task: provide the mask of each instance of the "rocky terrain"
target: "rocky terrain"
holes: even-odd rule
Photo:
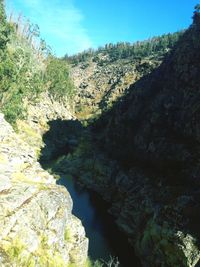
[[[124,97],[120,98],[109,110],[105,109],[100,118],[95,121],[91,127],[83,129],[82,137],[76,137],[76,147],[66,156],[62,157],[54,168],[55,172],[64,172],[69,173],[78,178],[81,184],[96,191],[110,203],[110,211],[116,218],[116,224],[124,231],[144,266],[198,266],[200,261],[199,202],[200,197],[199,184],[200,167],[199,162],[200,115],[199,102],[200,82],[199,78],[200,60],[200,23],[194,15],[194,22],[184,34],[171,52],[166,57],[160,66],[155,64],[152,72],[147,68],[147,72],[140,76],[132,74],[135,82],[130,86],[124,83],[124,88],[129,88]],[[80,91],[81,101],[91,107],[93,102],[95,107],[99,106],[105,91],[100,77],[109,72],[106,66],[102,67],[101,74],[96,73],[96,63],[92,63],[87,66],[78,66],[74,74],[75,83],[81,87]],[[88,118],[89,113],[82,113],[79,118]],[[93,88],[99,83],[99,88],[96,94]],[[112,76],[106,75],[108,83]],[[102,89],[102,93],[100,102],[98,96]],[[115,100],[119,95],[119,91],[116,91]],[[128,76],[132,76],[127,69]]]
[[[0,223],[1,227],[0,240],[0,266],[7,266],[66,266],[73,263],[77,266],[84,266],[87,258],[88,243],[83,226],[79,220],[72,215],[72,201],[70,195],[64,187],[56,185],[56,181],[54,177],[47,172],[43,170],[37,160],[36,153],[34,147],[23,140],[23,136],[17,135],[9,124],[4,120],[4,116],[0,113],[0,193],[1,197],[0,202]]]
[[[140,256],[146,262],[147,266],[195,266],[199,260],[199,231],[197,225],[199,225],[199,182],[200,170],[199,159],[200,115],[199,102],[200,82],[199,78],[200,46],[200,24],[194,23],[181,38],[173,50],[166,58],[160,67],[133,85],[128,95],[109,112],[104,114],[96,124],[94,135],[100,148],[107,152],[110,157],[116,159],[125,171],[127,175],[123,177],[117,175],[110,181],[106,178],[108,186],[114,183],[115,196],[111,203],[116,202],[111,209],[117,216],[117,222],[128,234]]]
[[[70,57],[66,57],[65,59],[71,67],[71,77],[77,90],[76,98],[74,99],[76,116],[79,120],[93,119],[99,117],[102,113],[111,108],[116,101],[120,101],[120,97],[128,93],[130,86],[144,76],[151,72],[161,64],[165,55],[169,53],[184,31],[180,31],[172,34],[166,34],[140,42],[132,43],[134,44],[126,43],[108,44],[95,50],[89,49],[89,50]]]
[[[117,101],[118,98],[126,93],[131,85],[138,80],[145,74],[149,73],[155,68],[159,66],[162,60],[162,55],[160,58],[156,55],[149,57],[141,59],[133,59],[135,60],[128,59],[118,60],[112,61],[107,57],[102,54],[98,54],[98,60],[93,58],[87,61],[72,67],[71,72],[71,76],[77,89],[77,95],[75,99],[76,110],[76,116],[79,120],[83,120],[100,116],[102,112],[112,107],[113,103]]]
[[[62,120],[74,120],[75,118],[73,109],[73,105],[69,104],[69,101],[66,99],[61,102],[52,97],[48,92],[43,92],[45,93],[40,94],[38,98],[36,103],[31,103],[25,99],[24,104],[27,108],[27,118],[24,120],[17,119],[16,123],[16,127],[17,131],[23,139],[27,143],[31,144],[31,147],[35,149],[38,157],[41,149],[44,145],[42,139],[43,134],[48,130],[48,122],[59,119]]]
[[[199,189],[200,161],[200,75],[200,13],[196,11],[193,24],[180,38],[172,51],[141,57],[112,60],[104,53],[72,66],[71,76],[77,89],[75,104],[70,106],[68,100],[57,101],[46,90],[38,96],[38,100],[32,104],[24,99],[24,104],[27,108],[27,120],[16,120],[15,130],[5,121],[4,116],[0,113],[0,222],[1,226],[0,237],[0,266],[67,266],[73,264],[80,267],[85,265],[87,257],[88,241],[80,221],[72,215],[72,201],[66,189],[57,185],[54,177],[43,169],[37,160],[40,156],[41,162],[58,159],[52,167],[53,172],[71,174],[81,185],[97,192],[110,204],[109,212],[115,217],[115,222],[124,233],[145,267],[200,266],[200,237],[199,226],[200,220]],[[82,125],[80,121],[88,122]]]

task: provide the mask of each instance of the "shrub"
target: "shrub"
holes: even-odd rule
[[[66,62],[67,61],[50,56],[47,60],[47,66],[45,74],[45,80],[49,93],[53,96],[58,100],[66,96],[69,98],[72,98],[74,94],[74,88],[72,83],[69,77],[69,68]]]

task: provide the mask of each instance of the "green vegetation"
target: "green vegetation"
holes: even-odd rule
[[[118,59],[124,59],[128,58],[131,59],[141,58],[152,55],[156,53],[159,54],[163,54],[163,52],[167,52],[174,47],[179,38],[183,33],[185,31],[181,31],[171,34],[165,34],[161,36],[152,38],[141,42],[137,42],[132,44],[125,42],[120,42],[116,44],[107,44],[103,47],[99,47],[96,51],[92,49],[87,50],[83,52],[73,56],[65,56],[65,59],[69,62],[76,65],[81,62],[85,62],[89,59],[93,58],[93,60],[101,64],[101,60],[102,56],[108,57],[108,61],[114,61]]]
[[[66,227],[65,231],[64,236],[65,241],[69,241],[68,242],[72,239],[72,235],[71,230],[69,227]]]
[[[45,236],[41,236],[41,239],[40,246],[36,252],[34,253],[39,259],[39,266],[59,267],[63,267],[66,266],[66,265],[63,260],[63,259],[58,251],[56,251],[53,253],[52,254],[51,248],[48,244],[48,238],[44,235]]]
[[[197,4],[195,7],[193,18],[193,24],[196,25],[200,24],[200,4]]]
[[[24,244],[18,239],[20,238],[15,238],[17,239],[14,239],[12,243],[9,243],[9,245],[5,246],[5,251],[6,253],[9,257],[11,261],[15,261],[19,262],[21,261],[20,256],[24,248]]]
[[[9,34],[11,29],[12,28],[8,27],[6,20],[6,16],[5,13],[3,0],[0,0],[0,17],[1,21],[0,28],[0,50],[2,55],[2,51],[5,47],[9,39]]]
[[[11,17],[9,23],[6,19],[3,3],[1,0],[0,5],[1,26],[0,24],[0,107],[8,121],[14,124],[16,120],[25,118],[27,109],[27,103],[34,103],[43,91],[48,91],[50,96],[57,99],[60,99],[64,97],[72,98],[74,89],[72,83],[69,78],[69,70],[66,61],[54,57],[51,53],[49,48],[43,40],[40,40],[40,33],[37,25],[33,25],[28,22],[22,22],[20,15],[17,22],[13,22]]]
[[[95,51],[92,48],[77,55],[69,57],[67,56],[63,59],[59,59],[51,54],[51,50],[46,44],[44,40],[40,39],[40,34],[38,26],[34,25],[29,22],[23,22],[19,15],[17,22],[13,21],[11,16],[9,22],[7,21],[2,0],[0,2],[0,15],[2,21],[0,27],[0,108],[9,122],[13,124],[19,119],[25,118],[27,113],[27,104],[31,102],[34,103],[39,97],[42,92],[48,91],[50,96],[59,101],[64,98],[72,99],[75,93],[74,87],[69,77],[69,70],[68,63],[77,64],[80,62],[87,64],[87,59],[91,59],[101,65],[106,59],[109,62],[119,59],[139,59],[156,53],[163,55],[163,52],[168,52],[175,44],[183,32],[179,32],[172,34],[167,34],[141,42],[137,42],[133,44],[123,42],[115,44],[108,44]],[[197,7],[194,16],[196,17],[199,12]]]
[[[35,265],[35,261],[32,255],[28,255],[25,251],[26,246],[21,241],[18,236],[13,241],[4,246],[3,251],[5,251],[6,254],[10,262],[16,266],[27,267],[34,267]]]
[[[50,56],[47,60],[47,66],[45,74],[45,82],[48,86],[49,93],[53,95],[56,99],[59,99],[66,95],[70,98],[73,96],[74,92],[73,84],[70,80],[69,75],[69,70],[68,66],[64,60],[61,60],[52,56]]]
[[[84,267],[119,267],[119,263],[120,264],[118,260],[119,259],[111,256],[110,257],[109,261],[100,260],[92,261],[89,257],[86,262],[86,266]],[[74,267],[76,267],[75,265]]]
[[[7,255],[9,259],[14,265],[14,266],[29,267],[33,267],[37,265],[39,266],[58,267],[65,267],[66,265],[63,260],[59,252],[54,252],[53,254],[47,242],[47,238],[45,236],[41,236],[41,240],[39,248],[35,251],[31,253],[26,252],[26,248],[25,244],[23,244],[19,238],[14,239],[12,242],[7,245],[5,245],[3,249]],[[39,260],[36,259],[38,258]]]

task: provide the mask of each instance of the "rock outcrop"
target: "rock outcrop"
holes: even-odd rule
[[[87,258],[88,243],[83,226],[79,220],[72,215],[72,201],[70,195],[64,187],[56,185],[55,179],[47,172],[43,170],[37,160],[35,149],[29,144],[23,141],[21,136],[16,134],[10,125],[4,120],[4,116],[0,113],[0,230],[0,266],[42,266],[68,266],[68,264],[73,263],[77,266],[84,266]]]
[[[24,120],[17,120],[16,125],[17,131],[21,137],[26,143],[31,144],[31,147],[36,151],[38,159],[39,157],[40,151],[44,144],[42,140],[44,134],[48,131],[49,127],[48,122],[56,120],[63,120],[65,121],[70,120],[74,120],[75,118],[73,110],[73,103],[69,103],[68,98],[63,98],[62,101],[55,100],[55,98],[51,96],[48,92],[44,92],[39,95],[35,103],[31,103],[25,99],[24,104],[27,110],[27,118]]]
[[[200,66],[200,23],[194,23],[183,35],[173,50],[159,67],[150,73],[145,75],[130,87],[125,97],[121,98],[110,110],[106,112],[93,124],[92,132],[88,131],[79,141],[79,145],[74,152],[63,158],[55,169],[67,172],[78,177],[82,184],[100,193],[105,199],[111,203],[110,212],[115,215],[118,226],[124,231],[140,258],[144,266],[152,267],[159,266],[185,266],[190,267],[199,266],[200,258],[199,204],[200,194],[199,185],[200,167],[199,163],[200,153],[200,100],[199,96],[200,88],[200,78],[199,74]],[[81,92],[92,86],[86,82]],[[90,70],[88,65],[85,70]]]
[[[112,206],[111,210],[117,217],[117,223],[127,234],[145,266],[198,266],[200,257],[200,233],[198,228],[200,208],[199,204],[200,194],[199,188],[200,166],[199,162],[200,154],[200,100],[199,96],[200,88],[200,78],[199,74],[200,66],[200,24],[194,23],[183,35],[173,50],[166,58],[159,68],[132,85],[127,95],[118,102],[112,110],[104,114],[96,124],[94,135],[100,148],[119,164],[125,174],[116,173],[115,169],[111,176],[103,178],[105,185],[113,189]],[[110,188],[107,194],[111,194]]]
[[[123,95],[127,92],[131,84],[132,84],[138,80],[145,74],[149,73],[155,68],[159,66],[162,61],[162,56],[159,57],[155,55],[150,57],[146,57],[142,59],[122,59],[111,61],[103,57],[103,55],[98,55],[99,59],[98,61],[93,58],[87,62],[78,64],[77,66],[72,67],[71,72],[71,77],[77,89],[77,94],[75,99],[76,109],[76,117],[81,120],[96,117],[101,115],[103,111],[107,110],[112,107],[113,103],[115,102]]]
[[[183,35],[173,50],[166,57],[163,62],[155,57],[138,59],[134,63],[126,59],[112,63],[100,54],[100,62],[92,59],[77,66],[72,69],[72,76],[78,89],[76,100],[76,115],[78,119],[83,120],[93,117],[99,117],[90,129],[80,128],[78,124],[71,126],[72,133],[59,128],[60,122],[56,121],[53,131],[47,137],[47,149],[43,151],[43,157],[49,160],[61,153],[65,154],[52,169],[56,172],[65,172],[77,177],[82,185],[96,191],[111,204],[109,210],[116,218],[117,225],[125,233],[144,266],[155,267],[183,266],[188,267],[198,266],[200,261],[199,201],[200,197],[199,183],[200,167],[199,163],[200,139],[200,113],[199,104],[200,78],[199,74],[200,64],[200,27],[198,19]],[[42,169],[36,159],[42,144],[42,134],[48,130],[48,121],[60,118],[67,120],[74,118],[66,108],[50,98],[44,96],[45,102],[28,107],[28,118],[26,122],[18,121],[19,136],[12,129],[1,116],[0,151],[0,224],[2,228],[0,239],[0,258],[2,266],[65,266],[71,262],[81,267],[86,260],[88,243],[81,222],[71,214],[72,202],[70,196],[64,188],[56,185],[53,177]],[[67,128],[71,127],[68,121]]]

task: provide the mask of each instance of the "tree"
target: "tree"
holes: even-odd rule
[[[50,94],[56,98],[57,99],[61,99],[59,98],[66,97],[70,98],[72,97],[74,92],[74,88],[69,76],[69,69],[67,64],[65,60],[59,59],[52,56],[49,56],[48,60],[47,61],[47,66],[45,74],[45,80],[47,88]]]
[[[8,39],[10,31],[10,27],[8,27],[6,19],[6,16],[4,6],[4,1],[2,0],[0,0],[0,50],[4,49],[9,38]]]
[[[195,7],[193,18],[193,24],[195,25],[199,25],[200,23],[200,4],[197,4]]]
[[[6,18],[4,6],[4,1],[2,0],[0,0],[0,16],[1,24],[4,23],[5,23]]]

